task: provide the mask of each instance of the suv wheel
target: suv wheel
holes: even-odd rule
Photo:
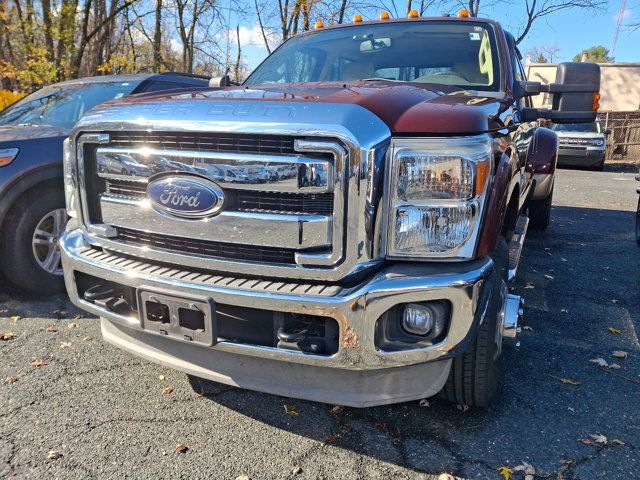
[[[502,338],[500,329],[508,288],[507,266],[508,262],[508,249],[505,239],[501,237],[498,247],[491,255],[495,265],[494,269],[488,284],[492,290],[486,315],[483,322],[479,327],[475,339],[461,356],[454,358],[452,364],[449,376],[440,396],[453,403],[477,407],[486,407],[490,404],[496,393],[499,375],[495,363],[501,351]]]
[[[47,189],[43,191],[35,191],[21,199],[13,208],[3,236],[3,263],[5,274],[15,284],[26,289],[46,293],[58,292],[64,290],[59,242],[60,237],[64,231],[67,219],[62,191]]]

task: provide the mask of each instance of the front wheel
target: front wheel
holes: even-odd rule
[[[64,288],[59,240],[66,226],[67,218],[62,190],[50,188],[43,191],[35,191],[21,199],[14,207],[3,235],[3,243],[2,262],[6,276],[15,284],[29,290],[45,293],[61,292]]]
[[[508,250],[506,240],[501,237],[498,247],[491,255],[494,262],[494,270],[487,285],[492,289],[486,314],[483,322],[478,328],[476,337],[467,350],[461,356],[454,358],[448,378],[440,396],[453,403],[477,407],[487,407],[496,395],[499,375],[495,364],[501,350],[502,335],[500,331],[501,325],[500,320],[508,293],[508,279],[507,275],[508,257]]]

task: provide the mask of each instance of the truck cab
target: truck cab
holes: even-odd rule
[[[539,125],[538,118],[561,122],[594,121],[600,72],[596,64],[560,64],[555,85],[526,81],[514,40],[497,22],[474,18],[421,18],[413,11],[409,18],[347,24],[305,32],[284,42],[239,86],[220,86],[192,97],[170,94],[113,102],[85,116],[69,138],[66,157],[67,203],[72,218],[62,243],[67,288],[73,302],[100,317],[104,339],[126,350],[198,377],[270,393],[360,407],[412,400],[439,394],[456,403],[486,407],[495,394],[498,376],[495,364],[504,338],[516,336],[522,299],[508,290],[514,278],[527,228],[545,229],[549,221],[558,148],[557,134]],[[260,181],[235,182],[225,176],[170,172],[124,179],[131,187],[129,196],[109,194],[123,179],[93,167],[121,149],[152,163],[155,156],[204,168],[264,166],[279,173]],[[529,97],[544,90],[554,94],[553,110],[533,110]]]

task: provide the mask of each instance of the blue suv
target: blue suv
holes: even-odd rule
[[[63,142],[73,126],[85,113],[100,103],[132,94],[187,88],[191,90],[209,87],[209,77],[170,72],[161,74],[103,76],[67,81],[44,87],[0,112],[0,267],[10,281],[23,288],[46,293],[64,290],[58,241],[67,221],[63,190]]]

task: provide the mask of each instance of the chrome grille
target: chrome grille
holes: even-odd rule
[[[110,144],[115,147],[136,147],[143,146],[166,149],[188,150],[214,152],[269,154],[285,155],[297,153],[294,147],[295,137],[274,135],[235,134],[231,133],[189,132],[116,132],[109,132]]]
[[[162,250],[187,253],[216,258],[221,258],[263,263],[290,264],[295,264],[295,250],[282,248],[247,246],[236,244],[209,241],[166,235],[153,234],[125,228],[117,228],[117,239],[125,243]]]

